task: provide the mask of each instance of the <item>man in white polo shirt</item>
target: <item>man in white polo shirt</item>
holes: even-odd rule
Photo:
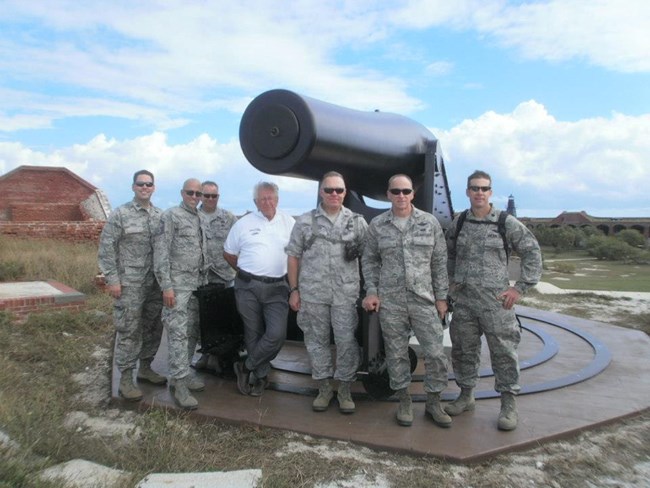
[[[294,223],[294,218],[277,209],[279,198],[277,185],[269,182],[260,182],[254,188],[254,199],[258,211],[244,216],[233,225],[224,244],[224,258],[237,272],[234,285],[237,308],[243,322],[247,356],[245,361],[236,362],[234,366],[239,391],[244,395],[261,396],[268,383],[267,376],[270,371],[270,361],[276,357],[285,341],[289,306],[288,301],[289,287],[286,279],[287,261],[284,249],[288,243]]]

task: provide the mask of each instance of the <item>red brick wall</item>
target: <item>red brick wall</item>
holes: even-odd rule
[[[68,172],[55,168],[35,168],[31,167],[27,169],[19,169],[15,172],[8,174],[0,180],[0,216],[12,220],[27,220],[49,221],[56,220],[47,215],[53,211],[60,211],[64,212],[58,220],[81,220],[83,217],[79,208],[80,203],[94,193],[93,185],[84,185],[83,181]],[[72,207],[77,208],[73,213]],[[70,218],[71,214],[75,218]]]
[[[11,220],[13,222],[54,221],[81,221],[85,220],[80,208],[78,204],[41,203],[37,204],[32,203],[18,204],[10,204]]]
[[[55,299],[51,297],[31,297],[27,298],[0,299],[0,311],[5,311],[13,313],[20,319],[25,319],[28,314],[32,312],[38,312],[58,310],[81,311],[85,306],[85,300],[81,299],[78,301],[67,303],[55,303]]]
[[[24,238],[28,237],[35,238],[43,238],[58,239],[73,242],[98,241],[101,232],[105,224],[103,221],[93,222],[0,222],[0,234],[11,236]]]

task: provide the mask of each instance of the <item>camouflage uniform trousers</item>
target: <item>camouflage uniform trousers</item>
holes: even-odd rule
[[[235,290],[236,306],[244,324],[244,335],[247,353],[245,364],[246,368],[252,371],[257,378],[263,378],[267,376],[271,368],[270,361],[276,357],[284,344],[286,336],[289,307],[288,302],[289,287],[286,280],[274,283],[264,283],[254,280],[246,282],[239,278],[235,278]]]
[[[519,367],[517,350],[521,336],[520,329],[513,309],[507,310],[503,308],[501,302],[495,299],[502,290],[492,290],[465,285],[459,288],[454,294],[455,301],[452,321],[450,325],[450,335],[452,342],[452,365],[458,386],[466,388],[474,388],[478,385],[481,350],[481,334],[485,335],[490,353],[491,363],[495,379],[495,390],[500,393],[505,392],[518,393],[520,389],[519,380]]]
[[[350,382],[355,380],[360,359],[359,348],[355,335],[358,324],[358,316],[355,303],[336,306],[302,301],[297,317],[297,324],[304,333],[304,342],[311,362],[313,379],[318,380],[330,378],[345,382]],[[336,347],[336,371],[334,369],[330,347],[330,330],[332,330]]]
[[[156,281],[140,286],[122,286],[120,298],[114,301],[113,313],[115,327],[117,332],[115,354],[115,362],[120,372],[136,368],[138,360],[150,360],[154,358],[160,345],[163,327],[161,321],[162,293]]]
[[[163,307],[162,320],[167,331],[169,372],[172,378],[179,379],[187,377],[190,373],[189,365],[200,337],[199,318],[199,307],[198,298],[194,295],[192,290],[175,290],[176,307],[171,308]]]
[[[380,296],[381,300],[379,315],[384,344],[391,389],[398,390],[409,387],[411,380],[410,362],[408,352],[409,339],[411,330],[415,333],[425,360],[424,392],[428,393],[441,392],[448,386],[448,367],[443,345],[443,328],[434,304],[406,290],[401,293]]]

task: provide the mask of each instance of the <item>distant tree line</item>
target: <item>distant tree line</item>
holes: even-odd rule
[[[578,249],[585,250],[597,259],[608,260],[620,260],[629,262],[644,263],[650,263],[650,253],[647,249],[646,239],[640,232],[630,229],[623,230],[613,236],[606,236],[600,230],[593,227],[576,228],[568,226],[556,227],[540,227],[531,229],[542,246],[553,247],[556,252]]]

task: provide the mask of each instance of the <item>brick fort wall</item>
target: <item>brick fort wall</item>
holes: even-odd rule
[[[87,222],[45,222],[41,221],[25,222],[4,222],[0,221],[0,234],[13,237],[26,238],[34,238],[38,239],[45,238],[62,240],[72,242],[98,242],[100,234],[105,224],[103,221]]]

